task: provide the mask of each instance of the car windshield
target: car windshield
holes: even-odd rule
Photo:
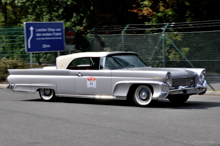
[[[105,66],[105,68],[110,69],[116,69],[131,68],[142,67],[146,67],[146,65],[137,57],[139,56],[133,55],[114,55],[112,56],[107,56]]]

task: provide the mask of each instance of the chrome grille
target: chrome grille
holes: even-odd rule
[[[195,78],[193,77],[191,78],[183,78],[173,79],[172,82],[172,86],[176,88],[178,88],[180,86],[195,87]]]

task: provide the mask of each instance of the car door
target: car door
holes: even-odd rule
[[[82,58],[78,58],[72,61],[72,62],[68,68],[70,69],[74,69],[76,72],[76,93],[79,95],[112,95],[111,72],[111,70],[102,70],[100,67],[100,60],[103,60],[98,57],[86,57]]]
[[[112,95],[111,80],[111,74],[110,70],[78,70],[77,73],[78,79],[76,76],[76,90],[77,94],[82,95]]]

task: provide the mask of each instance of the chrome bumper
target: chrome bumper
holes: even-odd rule
[[[14,84],[9,84],[7,88],[8,89],[13,91],[14,88]]]
[[[170,95],[183,94],[201,94],[199,95],[205,94],[205,93],[207,89],[207,81],[204,81],[202,85],[197,84],[196,87],[189,87],[179,86],[179,88],[177,89],[171,89],[169,92]]]
[[[33,92],[22,90],[17,90],[15,89],[16,85],[14,84],[8,84],[10,85],[6,88],[11,91],[16,92],[28,93],[32,93]]]

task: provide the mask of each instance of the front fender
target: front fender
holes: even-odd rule
[[[160,95],[165,91],[163,91],[164,89],[163,82],[155,81],[120,81],[122,82],[117,82],[114,86],[112,91],[114,96],[119,97],[126,97],[128,93],[131,86],[132,85],[136,84],[139,85],[150,85],[153,89],[152,94],[153,92],[153,98],[156,99],[162,96]],[[169,92],[169,88],[165,89],[167,93]]]

